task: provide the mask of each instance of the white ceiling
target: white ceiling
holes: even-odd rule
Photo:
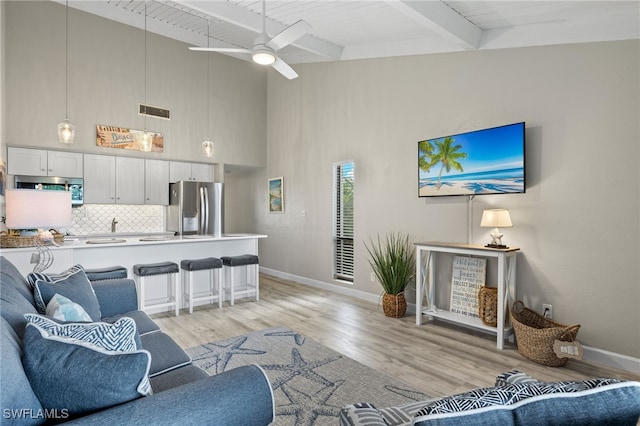
[[[640,1],[588,1],[576,0],[554,1],[448,1],[427,0],[415,1],[387,0],[266,0],[267,31],[271,36],[302,18],[313,27],[309,34],[279,51],[278,55],[289,64],[385,57],[460,51],[632,39],[640,39]],[[146,26],[149,31],[196,46],[251,48],[262,26],[262,2],[253,0],[146,0]],[[141,28],[145,28],[145,2],[141,0],[69,0],[69,6],[116,21]],[[249,56],[232,54],[245,60]],[[51,0],[64,4],[66,0]],[[211,37],[207,43],[207,31]]]

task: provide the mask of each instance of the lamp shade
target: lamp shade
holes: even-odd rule
[[[10,229],[34,229],[39,228],[62,227],[70,226],[72,219],[71,191],[53,191],[21,189],[6,190],[6,226]]]
[[[483,213],[480,226],[483,227],[497,228],[501,228],[512,227],[512,222],[510,217],[509,210],[505,209],[488,209],[483,211]]]

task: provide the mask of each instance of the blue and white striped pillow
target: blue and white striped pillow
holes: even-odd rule
[[[36,314],[25,314],[24,316],[28,323],[35,325],[41,332],[44,331],[47,335],[63,337],[88,343],[101,349],[109,351],[130,352],[138,349],[135,341],[136,325],[133,319],[128,317],[123,317],[119,319],[112,324],[102,322],[86,323],[81,322],[60,324],[44,316]]]

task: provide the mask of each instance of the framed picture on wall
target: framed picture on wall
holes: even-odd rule
[[[268,180],[269,209],[269,213],[284,213],[284,196],[283,177],[276,177]]]

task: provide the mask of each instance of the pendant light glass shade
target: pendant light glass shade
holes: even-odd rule
[[[153,135],[145,130],[142,135],[140,146],[140,150],[145,152],[149,152],[152,150],[153,140]]]
[[[208,139],[202,142],[202,152],[203,156],[208,157],[213,157],[214,153],[214,142]]]
[[[75,126],[69,122],[67,118],[64,122],[59,123],[57,127],[58,137],[60,143],[69,144],[73,144],[75,136]]]

